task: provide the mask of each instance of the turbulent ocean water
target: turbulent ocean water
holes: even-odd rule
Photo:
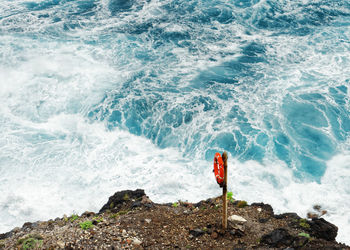
[[[0,232],[5,232],[28,221],[44,220],[87,210],[97,211],[116,190],[143,188],[152,200],[159,202],[175,201],[179,199],[195,202],[221,193],[212,172],[214,152],[226,150],[229,154],[229,172],[228,189],[233,192],[235,198],[255,202],[261,201],[272,204],[276,212],[294,211],[304,217],[316,204],[328,211],[324,218],[339,226],[338,240],[350,244],[350,103],[350,2],[345,0],[64,0],[0,0]]]

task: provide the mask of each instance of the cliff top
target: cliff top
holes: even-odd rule
[[[160,249],[164,248],[197,249],[337,249],[350,249],[350,247],[336,242],[337,227],[321,218],[316,217],[310,220],[301,218],[296,213],[290,213],[275,215],[270,205],[261,203],[254,203],[249,205],[242,201],[229,200],[228,211],[229,222],[227,230],[222,230],[221,219],[222,204],[221,197],[213,198],[196,203],[180,202],[169,204],[155,204],[145,194],[143,190],[125,190],[114,194],[98,213],[86,212],[81,215],[64,216],[53,220],[31,223],[27,222],[20,228],[16,228],[6,234],[0,234],[0,249],[139,249]]]

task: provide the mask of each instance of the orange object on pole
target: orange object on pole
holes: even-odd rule
[[[224,181],[224,164],[221,154],[217,152],[214,157],[214,174],[217,182],[222,188]]]

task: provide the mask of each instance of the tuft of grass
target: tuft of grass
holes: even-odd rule
[[[239,208],[243,208],[247,206],[247,202],[243,200],[241,201],[239,201],[237,205]]]
[[[0,240],[0,249],[5,248],[5,240]]]
[[[93,218],[93,220],[99,223],[103,221],[103,219],[104,218],[100,217],[97,216]]]
[[[110,214],[109,218],[113,219],[119,216],[115,213],[111,215]]]
[[[110,206],[110,209],[114,208],[114,202],[111,202],[109,208]]]
[[[178,202],[174,202],[172,205],[172,207],[176,207],[175,208],[179,206]]]
[[[298,234],[298,236],[305,237],[309,239],[310,239],[310,235],[308,233],[302,232]]]
[[[128,201],[130,199],[128,194],[126,193],[123,198],[124,201]]]
[[[80,227],[84,230],[85,230],[89,229],[93,227],[92,221],[87,220],[89,221],[85,221],[81,223],[80,222]]]
[[[70,221],[73,222],[79,218],[80,217],[76,214],[74,214],[70,217]]]
[[[300,219],[299,221],[299,225],[304,228],[310,228],[310,224],[308,223],[306,219]]]
[[[20,249],[24,250],[31,249],[39,249],[42,247],[43,243],[43,238],[41,235],[37,234],[30,234],[23,238],[22,238],[17,241],[17,245],[21,245]]]
[[[227,192],[227,198],[230,202],[234,202],[233,195],[233,193],[231,192]]]

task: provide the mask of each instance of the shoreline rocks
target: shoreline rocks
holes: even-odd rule
[[[230,201],[228,205],[228,213],[229,223],[227,231],[221,228],[221,216],[222,202],[220,197],[212,198],[194,204],[180,201],[172,204],[157,204],[152,202],[141,189],[120,191],[111,196],[98,213],[85,211],[81,216],[73,215],[42,222],[27,222],[20,228],[15,228],[11,231],[0,235],[0,249],[121,249],[155,249],[173,248],[190,249],[230,249],[234,248],[247,249],[264,249],[268,248],[277,249],[350,249],[350,247],[335,241],[338,228],[322,218],[303,219],[294,213],[275,215],[271,206],[263,203],[254,203],[250,205],[238,206],[244,202],[236,201]]]

